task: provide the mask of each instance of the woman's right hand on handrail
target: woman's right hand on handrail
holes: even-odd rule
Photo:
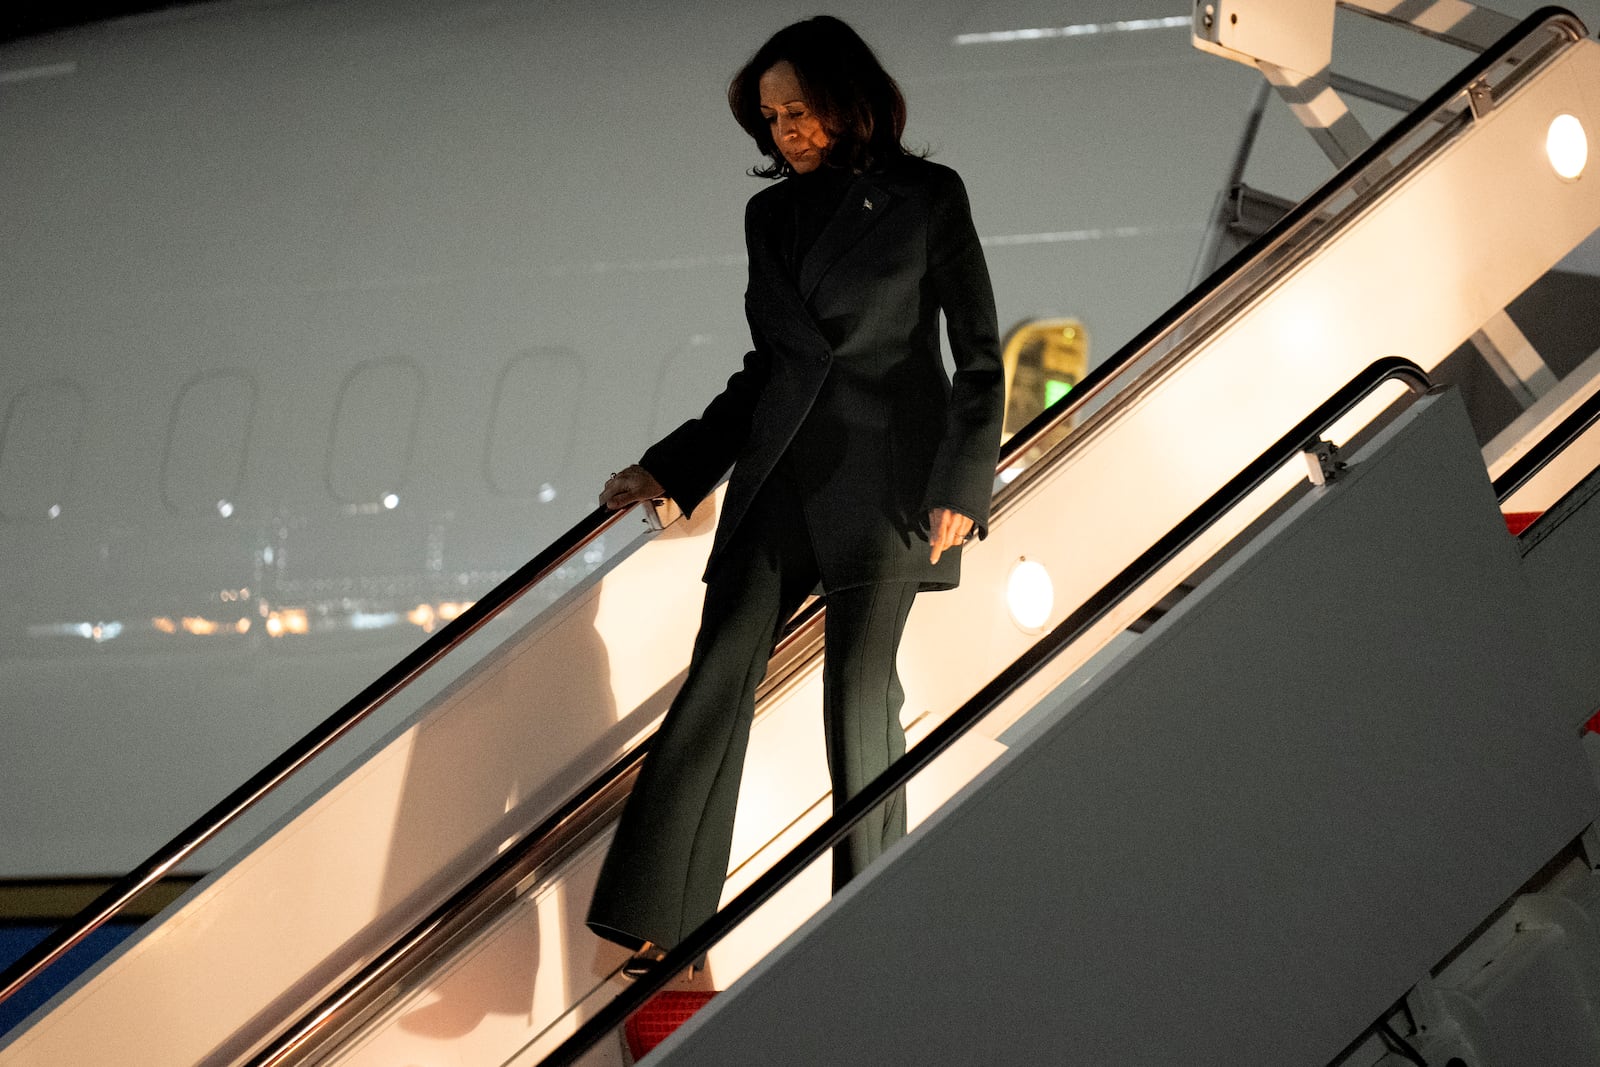
[[[664,497],[665,491],[655,477],[639,465],[634,464],[610,475],[599,497],[600,504],[612,510],[618,510],[639,502]]]

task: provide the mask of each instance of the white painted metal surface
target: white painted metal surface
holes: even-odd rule
[[[1332,0],[1202,0],[1194,5],[1192,41],[1197,48],[1248,65],[1264,63],[1305,76],[1324,75],[1332,60],[1335,4]]]
[[[1531,447],[1557,426],[1600,388],[1600,353],[1596,353],[1486,445],[1484,451],[1491,478],[1499,478]],[[1596,426],[1563,452],[1502,504],[1507,513],[1528,513],[1543,512],[1600,463],[1600,426]]]

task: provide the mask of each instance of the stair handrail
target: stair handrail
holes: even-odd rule
[[[1001,450],[1000,469],[1004,470],[1038,438],[1064,424],[1082,407],[1115,385],[1120,378],[1135,370],[1141,359],[1178,327],[1188,325],[1190,317],[1257,263],[1294,238],[1342,194],[1375,181],[1367,170],[1432,122],[1437,114],[1540,32],[1558,28],[1572,43],[1588,37],[1588,30],[1578,16],[1560,6],[1546,5],[1537,9],[1491,47],[1480,53],[1440,88],[1246,246],[1220,265],[1203,281],[1119,349],[1115,355],[1095,367],[1064,396],[1023,427]],[[1381,178],[1392,182],[1401,172],[1390,169]],[[1524,65],[1509,77],[1518,79],[1529,74]],[[1271,284],[1271,276],[1256,280],[1255,289]]]
[[[1600,388],[1579,405],[1553,429],[1543,437],[1493,482],[1493,488],[1498,500],[1504,502],[1534,477],[1561,453],[1600,420]]]
[[[972,727],[1031,678],[1051,658],[1080,637],[1291,460],[1317,443],[1323,432],[1390,380],[1403,380],[1414,399],[1434,391],[1428,377],[1414,362],[1392,355],[1375,361],[1344,385],[1028,649],[890,766],[837,808],[828,818],[715,914],[692,931],[647,972],[600,1009],[538,1063],[538,1067],[568,1067],[742,922],[809,866],[841,842],[855,825],[968,732]]]

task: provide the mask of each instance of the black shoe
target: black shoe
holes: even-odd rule
[[[653,966],[660,962],[666,955],[667,951],[647,941],[622,965],[621,974],[631,980],[635,980],[647,974]]]

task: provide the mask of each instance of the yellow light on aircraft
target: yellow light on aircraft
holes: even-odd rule
[[[1581,176],[1586,164],[1588,151],[1586,132],[1580,120],[1571,114],[1561,114],[1552,120],[1547,132],[1545,148],[1552,167],[1561,178],[1574,182]]]
[[[309,629],[307,615],[303,609],[289,609],[281,611],[273,611],[268,614],[265,625],[268,635],[275,638],[288,634],[306,634]]]
[[[1088,332],[1079,320],[1068,318],[1034,319],[1018,326],[1007,337],[1001,354],[1005,369],[1007,397],[1003,434],[1008,437],[1068,393],[1088,372]]]
[[[1025,632],[1039,633],[1052,612],[1054,598],[1053,583],[1046,568],[1040,563],[1022,558],[1014,565],[1008,578],[1006,595],[1008,608],[1015,624]]]

